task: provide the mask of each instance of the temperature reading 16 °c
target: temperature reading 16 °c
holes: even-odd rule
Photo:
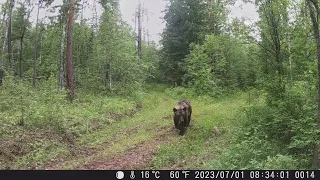
[[[141,176],[144,180],[145,177],[145,179],[149,179],[150,177],[150,172],[148,171],[141,171]],[[155,177],[157,179],[161,178],[160,177],[160,172],[158,171],[151,171],[151,175]]]

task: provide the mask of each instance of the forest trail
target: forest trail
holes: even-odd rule
[[[86,135],[78,139],[76,143],[79,150],[73,156],[61,159],[60,162],[46,165],[45,169],[129,169],[148,169],[152,168],[161,169],[176,169],[197,167],[203,165],[205,161],[216,157],[216,152],[225,147],[232,132],[227,131],[230,124],[235,124],[231,121],[240,108],[239,103],[243,106],[243,99],[239,98],[238,100],[228,99],[211,103],[196,99],[190,99],[194,109],[191,123],[184,136],[179,136],[178,131],[173,125],[172,109],[178,99],[168,97],[163,93],[155,92],[148,95],[144,100],[142,109],[131,117],[127,117],[105,128]],[[212,131],[213,126],[219,127],[224,133],[217,138]],[[175,152],[174,148],[182,148],[179,153]]]

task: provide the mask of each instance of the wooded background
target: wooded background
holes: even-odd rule
[[[66,94],[72,106],[77,106],[83,96],[91,96],[92,102],[98,94],[109,97],[134,97],[136,102],[141,102],[147,92],[145,86],[149,84],[163,84],[207,98],[221,98],[238,91],[250,92],[254,89],[263,103],[249,102],[243,112],[246,122],[236,140],[240,146],[235,146],[223,156],[228,164],[220,164],[222,168],[283,168],[287,169],[306,168],[319,169],[320,93],[320,39],[319,24],[320,12],[318,0],[243,0],[244,3],[254,3],[258,10],[259,22],[248,26],[245,19],[233,18],[228,20],[229,8],[236,0],[168,0],[163,19],[166,25],[161,37],[160,46],[149,40],[147,29],[143,35],[142,21],[149,17],[139,2],[136,14],[136,29],[131,27],[121,19],[118,0],[107,0],[93,1],[102,5],[103,13],[99,17],[95,10],[90,20],[83,17],[83,8],[88,5],[86,0],[68,0],[57,6],[49,6],[54,0],[8,0],[1,6],[0,39],[2,47],[0,61],[0,104],[2,124],[11,123],[11,130],[17,124],[21,126],[28,124],[46,124],[50,121],[59,124],[60,112],[65,103],[64,98]],[[43,7],[48,11],[59,10],[58,15],[48,17],[50,21],[46,22],[38,20],[39,12]],[[33,9],[38,10],[36,24],[30,22],[30,14]],[[8,129],[4,127],[0,136],[10,138]],[[41,103],[53,106],[40,112]],[[122,103],[115,101],[114,105]],[[70,124],[64,126],[70,129]],[[43,116],[47,121],[42,121]]]

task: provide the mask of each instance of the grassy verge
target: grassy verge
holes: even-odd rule
[[[57,90],[55,86],[55,81],[49,82],[39,85],[39,88],[34,89],[26,84],[16,82],[12,79],[8,79],[4,85],[0,89],[0,165],[0,169],[9,167],[15,169],[34,169],[43,168],[46,164],[55,162],[78,153],[81,148],[75,142],[76,139],[86,134],[108,126],[114,122],[132,115],[140,110],[135,100],[124,97],[113,97],[95,94],[89,94],[78,91],[77,97],[72,104],[65,99],[65,93],[57,94]]]

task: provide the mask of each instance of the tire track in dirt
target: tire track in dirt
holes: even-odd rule
[[[88,157],[93,156],[99,153],[99,152],[112,146],[112,143],[118,141],[123,135],[128,136],[130,136],[136,133],[137,133],[137,129],[142,127],[146,124],[143,122],[137,123],[134,127],[121,130],[119,133],[113,135],[112,138],[113,141],[105,142],[100,145],[97,147],[83,147],[79,144],[76,144],[72,147],[70,147],[70,151],[71,157],[60,158],[53,162],[50,162],[45,165],[47,171],[48,170],[56,170],[60,169],[67,163],[74,160],[81,159],[85,157]]]
[[[143,117],[142,114],[137,115],[143,120],[133,125],[133,126],[121,129],[117,132],[113,133],[109,138],[97,146],[93,147],[89,145],[89,147],[83,146],[81,144],[77,144],[77,146],[81,147],[82,151],[78,151],[79,153],[74,156],[65,159],[61,162],[47,166],[47,170],[64,169],[93,170],[106,169],[143,169],[150,166],[153,158],[156,156],[158,147],[159,146],[170,142],[172,138],[174,138],[179,135],[176,130],[172,125],[171,121],[172,119],[172,115],[160,116],[159,118],[159,113],[154,113],[150,118]],[[130,146],[122,143],[124,139],[130,140],[131,139],[139,139],[139,136],[144,135],[141,133],[148,133],[148,138],[145,140],[141,139],[136,143],[132,142]],[[123,152],[114,152],[113,147],[117,148],[119,146],[125,146]],[[161,121],[168,121],[164,123],[158,123]],[[132,121],[129,117],[126,121]],[[164,99],[166,105],[168,100]],[[98,131],[96,135],[100,134]],[[85,149],[91,149],[88,151]],[[112,154],[108,154],[109,151]]]
[[[116,157],[110,159],[105,162],[93,162],[79,169],[98,170],[105,170],[126,169],[143,169],[147,167],[155,155],[156,144],[157,145],[161,143],[151,143],[143,142],[136,147],[127,150],[126,154],[122,156]]]
[[[140,122],[133,127],[124,129],[113,135],[112,136],[112,141],[105,142],[95,148],[90,148],[89,151],[83,147],[81,151],[78,150],[78,154],[77,154],[71,158],[68,158],[62,161],[57,164],[47,166],[46,170],[55,170],[60,169],[70,161],[76,161],[77,159],[81,159],[85,157],[94,157],[88,162],[86,162],[80,165],[74,167],[71,169],[86,170],[96,170],[129,169],[143,169],[149,167],[151,164],[152,159],[156,156],[158,146],[168,143],[173,137],[177,136],[177,132],[170,123],[154,128],[147,128],[146,132],[152,131],[157,133],[149,139],[151,140],[143,141],[134,145],[125,150],[124,154],[117,155],[113,157],[105,158],[102,157],[103,160],[96,160],[95,156],[99,156],[104,150],[109,149],[122,138],[128,138],[136,136],[138,133],[138,129],[145,129],[148,124],[144,121]],[[171,116],[166,116],[158,119],[167,121],[171,121]],[[155,122],[149,121],[150,125]]]
[[[115,169],[129,170],[146,169],[151,166],[151,162],[153,158],[157,155],[157,148],[159,145],[163,145],[170,142],[172,138],[176,133],[175,129],[170,126],[162,126],[153,130],[160,132],[153,137],[151,141],[144,141],[138,144],[134,147],[127,149],[125,153],[121,155],[110,158],[103,161],[95,161],[83,166],[75,169],[81,169],[81,170],[85,169],[92,170],[117,170]]]

